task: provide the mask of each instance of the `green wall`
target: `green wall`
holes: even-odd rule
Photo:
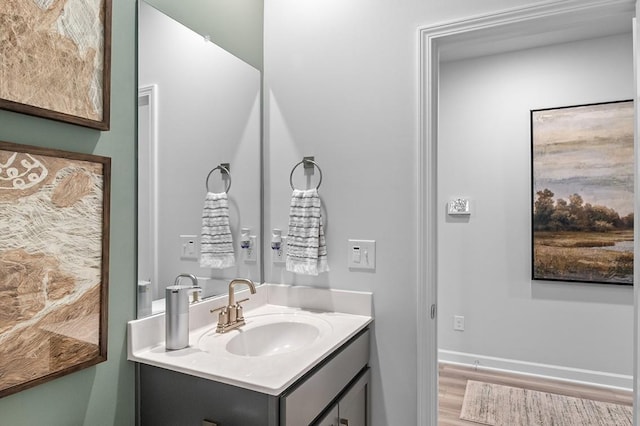
[[[126,360],[126,323],[135,317],[135,124],[136,89],[135,84],[135,15],[136,5],[134,0],[113,0],[111,131],[103,132],[72,125],[0,110],[0,140],[112,157],[111,239],[110,256],[108,358],[106,362],[0,399],[0,425],[15,426],[44,425],[48,426],[103,425],[125,426],[134,424],[135,407],[134,365]]]
[[[264,0],[145,0],[149,4],[198,33],[204,35],[209,35],[214,43],[248,63],[259,70],[263,70],[263,42]]]

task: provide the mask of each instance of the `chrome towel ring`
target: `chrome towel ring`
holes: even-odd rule
[[[208,174],[205,181],[205,184],[207,192],[210,192],[208,182],[211,175],[214,171],[219,170],[220,170],[222,175],[226,174],[228,177],[228,181],[227,186],[224,193],[228,193],[231,186],[232,181],[229,169],[230,169],[229,163],[222,163],[216,167],[211,170]]]
[[[315,189],[319,189],[323,178],[323,174],[321,169],[318,164],[314,161],[314,157],[304,157],[302,161],[298,162],[292,169],[290,175],[290,185],[293,190],[295,189],[293,182],[293,174],[295,170],[299,165],[304,164],[304,168],[312,168],[315,166],[318,170],[320,174],[318,183]]]

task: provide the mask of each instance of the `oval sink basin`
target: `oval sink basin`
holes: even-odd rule
[[[240,327],[221,334],[211,330],[200,337],[198,344],[200,350],[219,356],[266,357],[286,354],[312,347],[322,341],[323,337],[330,335],[332,327],[326,320],[315,317],[311,314],[264,314],[250,317],[245,315],[247,323]]]
[[[294,322],[278,322],[263,325],[252,328],[248,330],[242,330],[227,343],[226,350],[231,353],[236,355],[253,357],[258,356],[268,356],[291,352],[307,346],[312,343],[318,338],[320,331],[317,327],[306,323]]]

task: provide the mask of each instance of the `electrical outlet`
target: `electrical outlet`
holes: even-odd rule
[[[256,245],[257,237],[255,236],[250,236],[249,239],[250,240],[249,247],[241,249],[244,255],[244,261],[247,262],[256,262],[257,260],[257,249]]]
[[[272,256],[272,263],[277,264],[281,264],[285,263],[286,259],[286,237],[281,237],[281,243],[279,248],[273,248],[273,246],[271,250]]]
[[[454,320],[453,329],[459,331],[464,331],[464,326],[465,328],[464,321],[464,316],[455,315],[454,318]]]

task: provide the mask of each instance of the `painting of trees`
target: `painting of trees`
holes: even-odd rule
[[[623,217],[613,209],[605,206],[597,205],[593,206],[589,203],[585,203],[579,194],[573,194],[569,196],[569,202],[561,198],[554,201],[554,193],[546,187],[546,189],[536,192],[537,198],[534,203],[533,224],[534,230],[541,231],[569,231],[602,232],[627,229],[633,230],[634,213],[629,213]]]
[[[632,100],[600,104],[595,104],[531,111],[532,163],[532,279],[624,284],[633,284],[633,230],[634,222],[633,199],[634,175],[633,129],[634,113]]]

